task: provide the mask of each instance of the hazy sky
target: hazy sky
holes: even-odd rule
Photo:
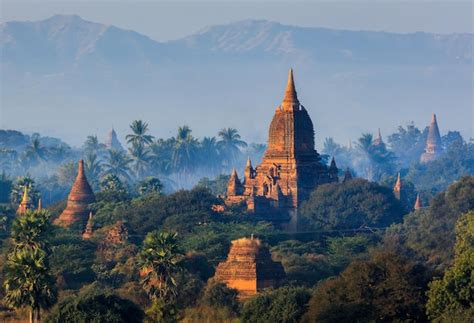
[[[53,1],[1,0],[1,21],[18,20],[40,20],[55,14],[77,14],[88,20],[99,22],[137,31],[158,40],[174,39],[191,34],[208,25],[221,24],[246,19],[266,19],[288,24],[304,26],[315,26],[359,30],[377,30],[397,32],[409,32],[420,31],[441,33],[462,32],[473,32],[473,5],[471,1],[361,1],[357,0],[347,1],[245,1],[155,1],[73,1],[69,0]]]

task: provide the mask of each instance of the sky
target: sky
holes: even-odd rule
[[[163,41],[180,38],[196,32],[209,25],[222,24],[247,19],[264,19],[292,25],[335,28],[339,29],[384,31],[405,33],[419,31],[439,33],[470,32],[474,31],[473,12],[473,5],[471,1],[361,1],[357,0],[347,1],[231,1],[227,0],[213,1],[105,1],[74,1],[70,0],[50,1],[1,0],[1,10],[0,21],[21,20],[41,20],[56,14],[77,14],[85,19],[134,30],[159,41]]]

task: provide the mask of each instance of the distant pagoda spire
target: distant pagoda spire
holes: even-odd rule
[[[383,143],[383,141],[380,128],[378,128],[378,131],[377,136],[374,140],[373,144],[375,145],[379,145]]]
[[[338,170],[335,159],[333,156],[328,170],[329,174],[329,175],[331,182],[338,182]]]
[[[414,210],[418,210],[422,208],[423,207],[422,202],[420,196],[420,194],[417,194],[417,196],[414,206]]]
[[[346,182],[353,179],[353,177],[349,167],[347,167],[345,172],[344,175],[343,183],[347,183]]]
[[[122,151],[125,150],[118,139],[117,133],[115,131],[113,127],[112,127],[107,136],[105,143],[106,148],[108,149],[112,149]]]
[[[401,198],[401,194],[402,188],[400,172],[399,171],[396,182],[394,186],[393,191],[395,196],[399,201]]]
[[[423,163],[429,162],[435,160],[442,152],[441,138],[438,125],[437,120],[436,114],[433,113],[430,125],[427,139],[425,149],[425,153],[422,154],[420,161]]]
[[[93,217],[92,210],[89,214],[89,216],[83,235],[82,233],[82,238],[85,240],[89,239],[92,237],[93,231]]]
[[[288,75],[288,79],[285,94],[283,101],[281,105],[284,111],[292,111],[299,107],[300,104],[297,97],[297,93],[295,88],[293,74],[293,70],[290,68]]]
[[[56,224],[64,227],[68,227],[77,222],[81,223],[85,225],[88,219],[89,209],[89,205],[95,201],[95,196],[87,180],[84,169],[84,163],[81,159],[78,164],[78,173],[75,181],[68,196],[66,208],[54,222]]]
[[[29,186],[25,184],[24,189],[22,199],[17,210],[17,214],[25,214],[27,210],[31,207],[31,203],[29,195]]]
[[[38,203],[37,210],[40,211],[43,209],[42,204],[42,200],[43,199],[39,198]]]

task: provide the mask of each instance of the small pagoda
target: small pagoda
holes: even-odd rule
[[[219,263],[216,270],[215,278],[224,282],[230,288],[238,289],[239,295],[239,299],[246,299],[266,288],[278,287],[285,278],[285,273],[283,267],[280,262],[275,262],[271,259],[271,255],[268,248],[262,244],[261,240],[252,238],[243,238],[232,241],[230,250],[226,261]]]
[[[66,208],[54,222],[57,225],[64,227],[69,227],[75,223],[81,223],[83,229],[89,218],[90,211],[89,207],[91,203],[95,202],[95,196],[87,180],[84,170],[84,163],[81,159],[78,164],[78,173],[76,179],[68,196]]]

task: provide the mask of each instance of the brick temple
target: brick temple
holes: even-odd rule
[[[252,296],[266,288],[272,288],[277,287],[282,283],[285,278],[285,273],[281,263],[272,261],[270,252],[267,247],[262,244],[260,240],[252,237],[238,239],[231,242],[231,247],[226,261],[219,263],[216,270],[215,278],[226,283],[229,288],[233,288],[238,290],[240,299],[245,299]]]
[[[290,69],[284,98],[281,104],[277,107],[270,125],[267,149],[264,154],[262,163],[254,168],[250,160],[248,160],[245,168],[243,182],[241,182],[235,169],[232,173],[229,181],[225,201],[226,205],[245,203],[248,210],[260,214],[275,214],[281,211],[288,212],[294,223],[297,212],[290,212],[297,209],[302,201],[308,198],[311,192],[319,185],[338,181],[338,171],[334,159],[329,167],[322,162],[319,154],[315,149],[314,138],[315,134],[312,121],[305,107],[301,105],[297,97],[292,70]]]
[[[54,222],[58,226],[68,227],[75,223],[80,223],[84,227],[88,221],[90,212],[89,205],[95,201],[95,196],[87,180],[84,170],[84,163],[81,159],[78,164],[78,173],[74,183],[68,196],[66,208]]]

